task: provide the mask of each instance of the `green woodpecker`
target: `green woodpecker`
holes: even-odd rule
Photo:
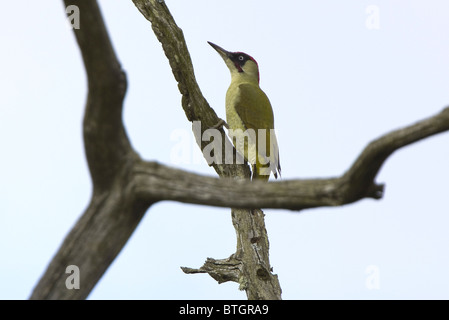
[[[237,151],[244,156],[245,160],[252,165],[252,178],[267,181],[271,171],[276,179],[280,175],[281,170],[277,140],[274,130],[274,120],[273,111],[269,99],[259,86],[259,72],[257,63],[250,55],[240,52],[229,52],[218,46],[210,42],[208,42],[222,57],[230,71],[231,75],[231,83],[226,94],[226,118],[229,129],[229,134]]]

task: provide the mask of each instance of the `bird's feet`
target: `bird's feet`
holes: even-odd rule
[[[229,129],[229,125],[222,119],[219,119],[218,123],[211,127],[211,129],[222,129],[224,127],[228,129]]]

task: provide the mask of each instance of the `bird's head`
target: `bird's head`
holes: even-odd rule
[[[219,46],[214,44],[215,43],[208,42],[220,55],[223,59],[228,67],[231,73],[232,78],[236,77],[249,79],[247,80],[252,81],[257,81],[259,84],[259,72],[258,65],[255,59],[249,55],[245,53],[241,52],[230,52],[225,50]]]

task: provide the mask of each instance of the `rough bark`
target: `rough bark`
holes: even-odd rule
[[[424,139],[449,130],[449,106],[437,114],[405,127],[386,134],[374,140],[368,144],[354,162],[342,176],[319,179],[302,179],[275,181],[267,183],[255,181],[249,183],[243,180],[221,179],[199,175],[164,166],[156,163],[142,162],[136,165],[135,172],[137,181],[136,192],[143,198],[157,195],[156,199],[163,199],[189,203],[225,207],[248,208],[271,208],[297,210],[301,210],[318,207],[339,206],[352,203],[365,198],[382,199],[384,192],[384,185],[376,183],[375,179],[384,162],[397,150]]]
[[[432,117],[387,134],[371,142],[343,175],[324,179],[292,180],[265,183],[249,182],[249,166],[212,164],[221,179],[199,175],[176,169],[154,162],[143,161],[132,148],[123,125],[122,116],[123,100],[126,89],[126,77],[113,50],[96,1],[71,0],[65,1],[66,5],[78,5],[81,13],[81,28],[74,31],[83,59],[88,79],[88,91],[83,128],[86,153],[93,184],[93,194],[89,206],[67,236],[31,295],[31,299],[83,299],[87,296],[125,244],[148,208],[155,202],[168,200],[212,206],[231,207],[232,220],[237,233],[237,251],[228,258],[220,260],[209,258],[201,268],[182,268],[185,273],[207,273],[219,282],[232,281],[239,283],[241,289],[245,290],[249,299],[280,299],[281,291],[277,276],[272,274],[268,256],[269,250],[268,238],[265,228],[263,213],[259,208],[273,208],[297,210],[327,206],[338,206],[355,202],[364,198],[380,199],[383,195],[383,185],[377,184],[375,179],[382,165],[393,152],[415,142],[445,131],[449,131],[449,107]],[[189,121],[202,121],[201,133],[217,124],[220,120],[204,98],[195,80],[192,63],[181,31],[176,25],[165,4],[155,0],[133,0],[136,6],[151,23],[155,34],[161,42],[172,69],[182,96],[182,106]],[[80,290],[68,290],[65,283],[68,276],[65,272],[68,265],[78,265],[82,278]],[[230,143],[221,129],[224,144]],[[202,148],[208,143],[197,138]]]
[[[133,0],[137,8],[151,23],[154,32],[161,44],[168,59],[182,97],[182,106],[189,121],[199,121],[201,125],[201,137],[208,128],[216,127],[220,120],[204,98],[196,81],[190,56],[182,31],[176,24],[166,5],[163,1]],[[241,289],[246,291],[248,299],[281,299],[281,290],[277,275],[271,274],[271,268],[269,260],[269,251],[268,236],[266,231],[263,212],[259,210],[234,209],[231,212],[233,224],[237,235],[237,246],[236,253],[231,256],[234,261],[240,261],[238,281]],[[233,182],[249,180],[250,172],[248,165],[231,165],[212,163],[213,167],[220,177],[225,178],[233,177]],[[220,129],[222,145],[222,155],[226,153],[225,145],[230,143],[222,129]],[[219,268],[208,273],[223,278],[227,277],[223,269]],[[208,144],[199,137],[196,137],[202,149]]]
[[[96,1],[71,0],[65,1],[65,5],[77,5],[80,10],[80,29],[73,29],[83,58],[88,81],[88,91],[83,128],[85,150],[93,185],[93,193],[89,206],[67,236],[42,277],[32,292],[31,299],[85,299],[128,240],[151,202],[142,203],[137,197],[130,182],[135,164],[141,160],[131,147],[123,125],[122,116],[123,99],[126,91],[126,77],[115,54]],[[65,283],[68,276],[65,272],[68,265],[75,265],[80,269],[81,280],[80,289],[68,290]]]

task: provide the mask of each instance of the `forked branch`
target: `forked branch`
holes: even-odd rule
[[[383,185],[376,184],[375,179],[382,165],[393,152],[415,142],[449,130],[449,107],[432,117],[387,134],[371,142],[363,151],[353,164],[342,176],[324,179],[292,180],[266,183],[248,182],[249,168],[245,165],[227,165],[215,163],[213,166],[222,179],[198,175],[153,162],[145,162],[136,154],[127,137],[122,120],[123,99],[126,89],[126,79],[111,44],[96,1],[92,0],[66,0],[65,5],[74,4],[79,6],[81,14],[81,28],[74,31],[81,51],[88,78],[88,95],[83,126],[86,154],[93,183],[93,195],[88,207],[67,236],[32,293],[31,299],[85,299],[126,243],[147,209],[155,202],[167,200],[213,206],[232,207],[232,220],[237,233],[237,251],[227,259],[208,259],[200,269],[182,268],[187,273],[208,273],[219,282],[237,281],[250,299],[280,299],[281,291],[277,276],[272,274],[268,256],[268,237],[265,229],[263,212],[257,208],[273,208],[297,210],[327,206],[338,206],[354,202],[364,198],[380,199],[383,194]],[[182,95],[182,106],[189,121],[201,121],[202,131],[215,126],[220,120],[204,98],[196,82],[190,57],[181,30],[176,25],[165,4],[156,0],[133,0],[144,16],[151,21],[154,32],[161,42],[168,59]],[[83,279],[80,290],[71,290],[66,287],[66,268],[70,265],[78,266]],[[230,143],[222,130],[223,143]],[[207,142],[201,142],[202,149]]]

